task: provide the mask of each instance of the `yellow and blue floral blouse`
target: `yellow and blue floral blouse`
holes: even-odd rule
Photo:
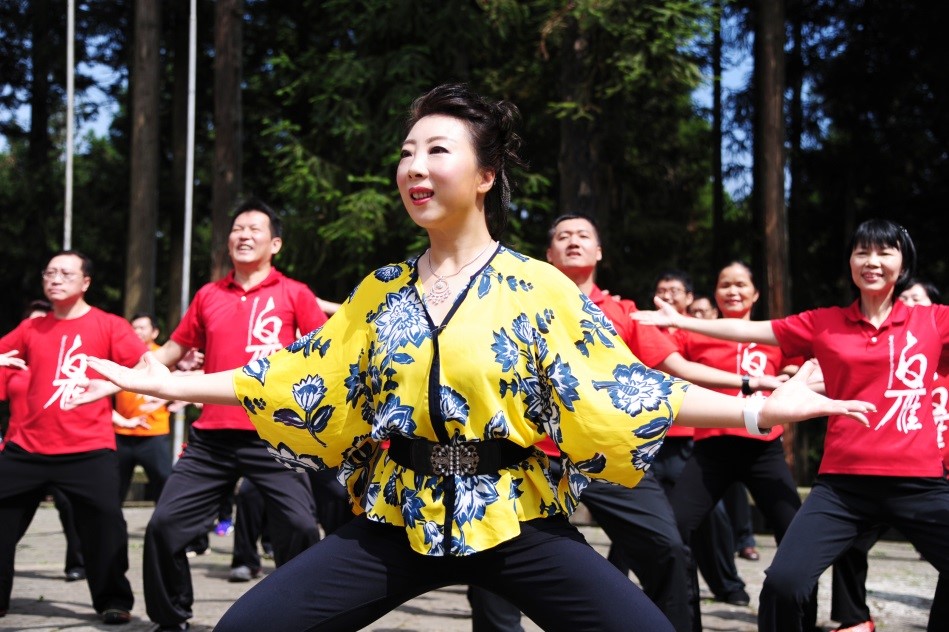
[[[688,384],[642,365],[619,339],[608,319],[573,283],[553,267],[500,246],[492,257],[471,279],[440,326],[435,328],[425,309],[415,259],[381,268],[362,280],[328,323],[274,355],[254,361],[235,373],[235,393],[276,457],[290,467],[339,467],[339,477],[348,489],[356,511],[375,521],[404,527],[414,551],[429,555],[467,555],[493,547],[520,534],[520,522],[574,511],[580,494],[591,477],[634,487],[651,463],[679,407]],[[444,477],[418,474],[388,458],[385,441],[396,434],[432,441],[506,439],[526,448],[549,434],[564,454],[563,477],[554,481],[545,455],[538,449],[524,461],[494,474]],[[446,486],[454,485],[453,515],[446,517]]]

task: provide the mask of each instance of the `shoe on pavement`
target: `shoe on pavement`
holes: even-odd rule
[[[872,619],[849,627],[840,627],[836,629],[836,632],[875,632],[875,625]]]
[[[738,556],[743,559],[751,561],[757,561],[761,558],[755,547],[744,547],[738,552]]]
[[[65,574],[65,582],[72,582],[81,580],[86,579],[86,573],[84,567],[74,567],[67,570]]]
[[[234,583],[247,582],[261,575],[261,571],[260,567],[254,568],[244,565],[232,568],[227,581]]]
[[[154,627],[154,632],[160,632],[185,631],[190,629],[190,624],[187,622],[181,622],[181,623],[165,625],[158,625],[155,629]]]
[[[274,556],[273,546],[268,542],[262,542],[261,544],[262,552],[261,556],[265,559],[272,560]]]
[[[111,608],[102,612],[101,616],[103,623],[110,625],[125,624],[129,623],[131,620],[131,616],[129,612],[125,610],[115,608]]]
[[[225,519],[218,522],[216,526],[214,531],[216,535],[220,536],[224,536],[231,535],[234,530],[233,521],[230,519]]]
[[[740,606],[748,606],[750,603],[750,597],[744,589],[739,589],[726,595],[721,601],[731,605]]]

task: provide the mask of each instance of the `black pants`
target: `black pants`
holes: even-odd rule
[[[807,629],[801,618],[809,593],[815,588],[821,574],[865,533],[880,523],[897,528],[938,571],[941,578],[949,572],[949,550],[945,545],[945,537],[949,527],[949,484],[945,479],[848,475],[821,475],[785,536],[768,570],[760,597],[759,630],[797,631]],[[939,581],[927,630],[933,632],[949,630],[949,597],[946,582]]]
[[[118,459],[119,463],[120,501],[125,501],[132,479],[134,468],[137,464],[142,466],[148,478],[150,488],[157,500],[171,472],[172,466],[171,438],[169,434],[150,436],[132,436],[116,434],[116,439]]]
[[[126,577],[128,566],[127,530],[118,497],[117,461],[114,451],[106,449],[65,455],[44,455],[28,453],[15,444],[8,444],[0,455],[0,609],[8,610],[13,581],[16,545],[29,524],[24,516],[31,516],[45,495],[48,487],[52,484],[64,494],[72,506],[93,605],[97,613],[112,608],[131,610],[134,602],[131,586]]]
[[[693,533],[689,547],[695,563],[715,597],[722,601],[735,593],[744,591],[745,585],[738,572],[734,557],[735,542],[734,527],[724,502],[718,502]],[[690,437],[666,437],[651,468],[669,498],[686,465],[693,457],[695,443]],[[730,490],[723,500],[729,500]]]
[[[256,542],[263,537],[266,527],[266,518],[264,500],[258,488],[245,478],[241,483],[236,497],[237,517],[235,524],[233,551],[231,567],[245,566],[252,568],[261,568],[261,561]],[[309,469],[307,472],[314,498],[317,519],[327,536],[353,517],[346,489],[336,478],[337,468],[330,468],[316,472]]]
[[[688,572],[687,551],[679,535],[668,499],[654,476],[648,473],[634,489],[593,481],[585,488],[580,499],[611,541],[614,551],[622,556],[621,561],[636,574],[646,595],[660,608],[678,632],[687,632],[692,628],[688,602]],[[479,595],[476,590],[469,590],[475,620],[481,630],[510,631],[519,629],[510,625],[514,620],[514,607],[488,595]],[[506,622],[504,628],[491,627],[491,622]],[[489,607],[493,612],[480,612]]]
[[[319,543],[277,570],[247,592],[227,611],[214,630],[220,632],[279,630],[283,632],[350,631],[363,628],[405,602],[421,594],[449,585],[476,585],[502,595],[544,629],[599,632],[630,631],[666,632],[673,629],[661,612],[633,584],[587,544],[582,535],[563,516],[522,522],[521,535],[488,550],[464,557],[424,556],[411,550],[404,528],[372,522],[362,515],[350,521]]]
[[[764,441],[734,436],[719,436],[705,439],[695,442],[694,456],[684,469],[672,494],[671,502],[683,541],[689,544],[695,531],[713,508],[735,482],[741,482],[747,487],[759,508],[774,530],[776,542],[780,542],[801,504],[800,498],[784,459],[781,440]],[[691,597],[694,629],[701,630],[701,618],[697,574],[693,565],[691,576]],[[808,614],[816,622],[816,602],[809,604]]]
[[[263,494],[275,550],[275,560],[278,567],[320,539],[313,515],[313,503],[308,481],[303,474],[289,470],[275,460],[255,432],[226,430],[202,431],[192,429],[189,445],[173,469],[146,529],[144,553],[143,579],[147,613],[151,620],[161,625],[173,625],[190,619],[193,596],[190,569],[184,548],[195,538],[205,532],[217,514],[222,496],[232,489],[241,475],[251,480]]]

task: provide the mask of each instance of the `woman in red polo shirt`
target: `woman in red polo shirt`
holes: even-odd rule
[[[734,483],[741,482],[746,485],[762,512],[773,527],[779,542],[801,504],[795,485],[785,461],[781,438],[784,429],[778,425],[770,433],[753,435],[743,428],[695,428],[694,450],[669,498],[683,539],[688,544],[703,520]],[[740,398],[763,401],[767,392],[753,392],[749,385],[752,379],[778,375],[789,362],[777,346],[731,342],[680,329],[680,351],[686,359],[743,376],[742,388],[716,388],[719,392]],[[744,263],[734,262],[720,270],[713,295],[723,318],[749,321],[752,309],[759,297],[750,269]],[[697,581],[693,571],[693,617],[700,617]],[[745,603],[750,599],[742,589]]]
[[[949,338],[949,307],[941,305],[907,307],[897,299],[914,272],[917,251],[906,229],[885,219],[862,222],[853,235],[849,258],[851,277],[860,297],[848,307],[820,308],[778,320],[764,321],[686,319],[666,309],[650,318],[654,324],[679,327],[727,339],[779,345],[785,354],[816,358],[822,367],[827,396],[867,400],[877,405],[868,428],[837,416],[829,417],[823,458],[817,482],[781,543],[762,588],[759,622],[760,630],[801,630],[805,604],[821,573],[864,532],[879,523],[895,526],[941,574],[949,571],[949,548],[943,544],[949,525],[949,483],[942,477],[943,465],[937,446],[931,396],[934,372]],[[949,607],[934,602],[928,630],[949,630]]]

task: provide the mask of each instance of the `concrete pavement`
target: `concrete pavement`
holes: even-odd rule
[[[55,510],[44,503],[17,549],[17,567],[10,611],[0,622],[1,631],[105,630],[139,632],[154,629],[145,616],[141,569],[144,529],[152,510],[148,507],[125,507],[125,513],[129,528],[130,578],[136,597],[132,623],[124,626],[106,626],[100,622],[93,611],[85,582],[66,583],[63,579],[64,540]],[[868,587],[870,605],[879,630],[901,632],[925,629],[936,580],[936,571],[922,560],[909,544],[901,542],[881,542],[871,551]],[[191,629],[197,632],[209,631],[232,602],[255,583],[233,584],[227,582],[230,563],[231,538],[210,534],[211,553],[191,560],[196,599]],[[469,632],[471,625],[464,587],[456,586],[430,593],[407,603],[365,629],[381,632],[400,630],[419,632]],[[738,607],[707,600],[702,605],[704,629],[710,631],[746,632],[756,630],[755,619],[757,596],[765,570],[774,552],[773,539],[763,534],[757,538],[762,559],[756,563],[738,559],[738,567],[753,601],[750,607]],[[829,620],[830,572],[821,577],[819,621],[827,630],[836,626]],[[600,529],[585,525],[582,529],[592,545],[605,554],[609,543]],[[531,632],[541,629],[524,619],[525,630]],[[272,562],[268,562],[265,571],[273,570]]]

